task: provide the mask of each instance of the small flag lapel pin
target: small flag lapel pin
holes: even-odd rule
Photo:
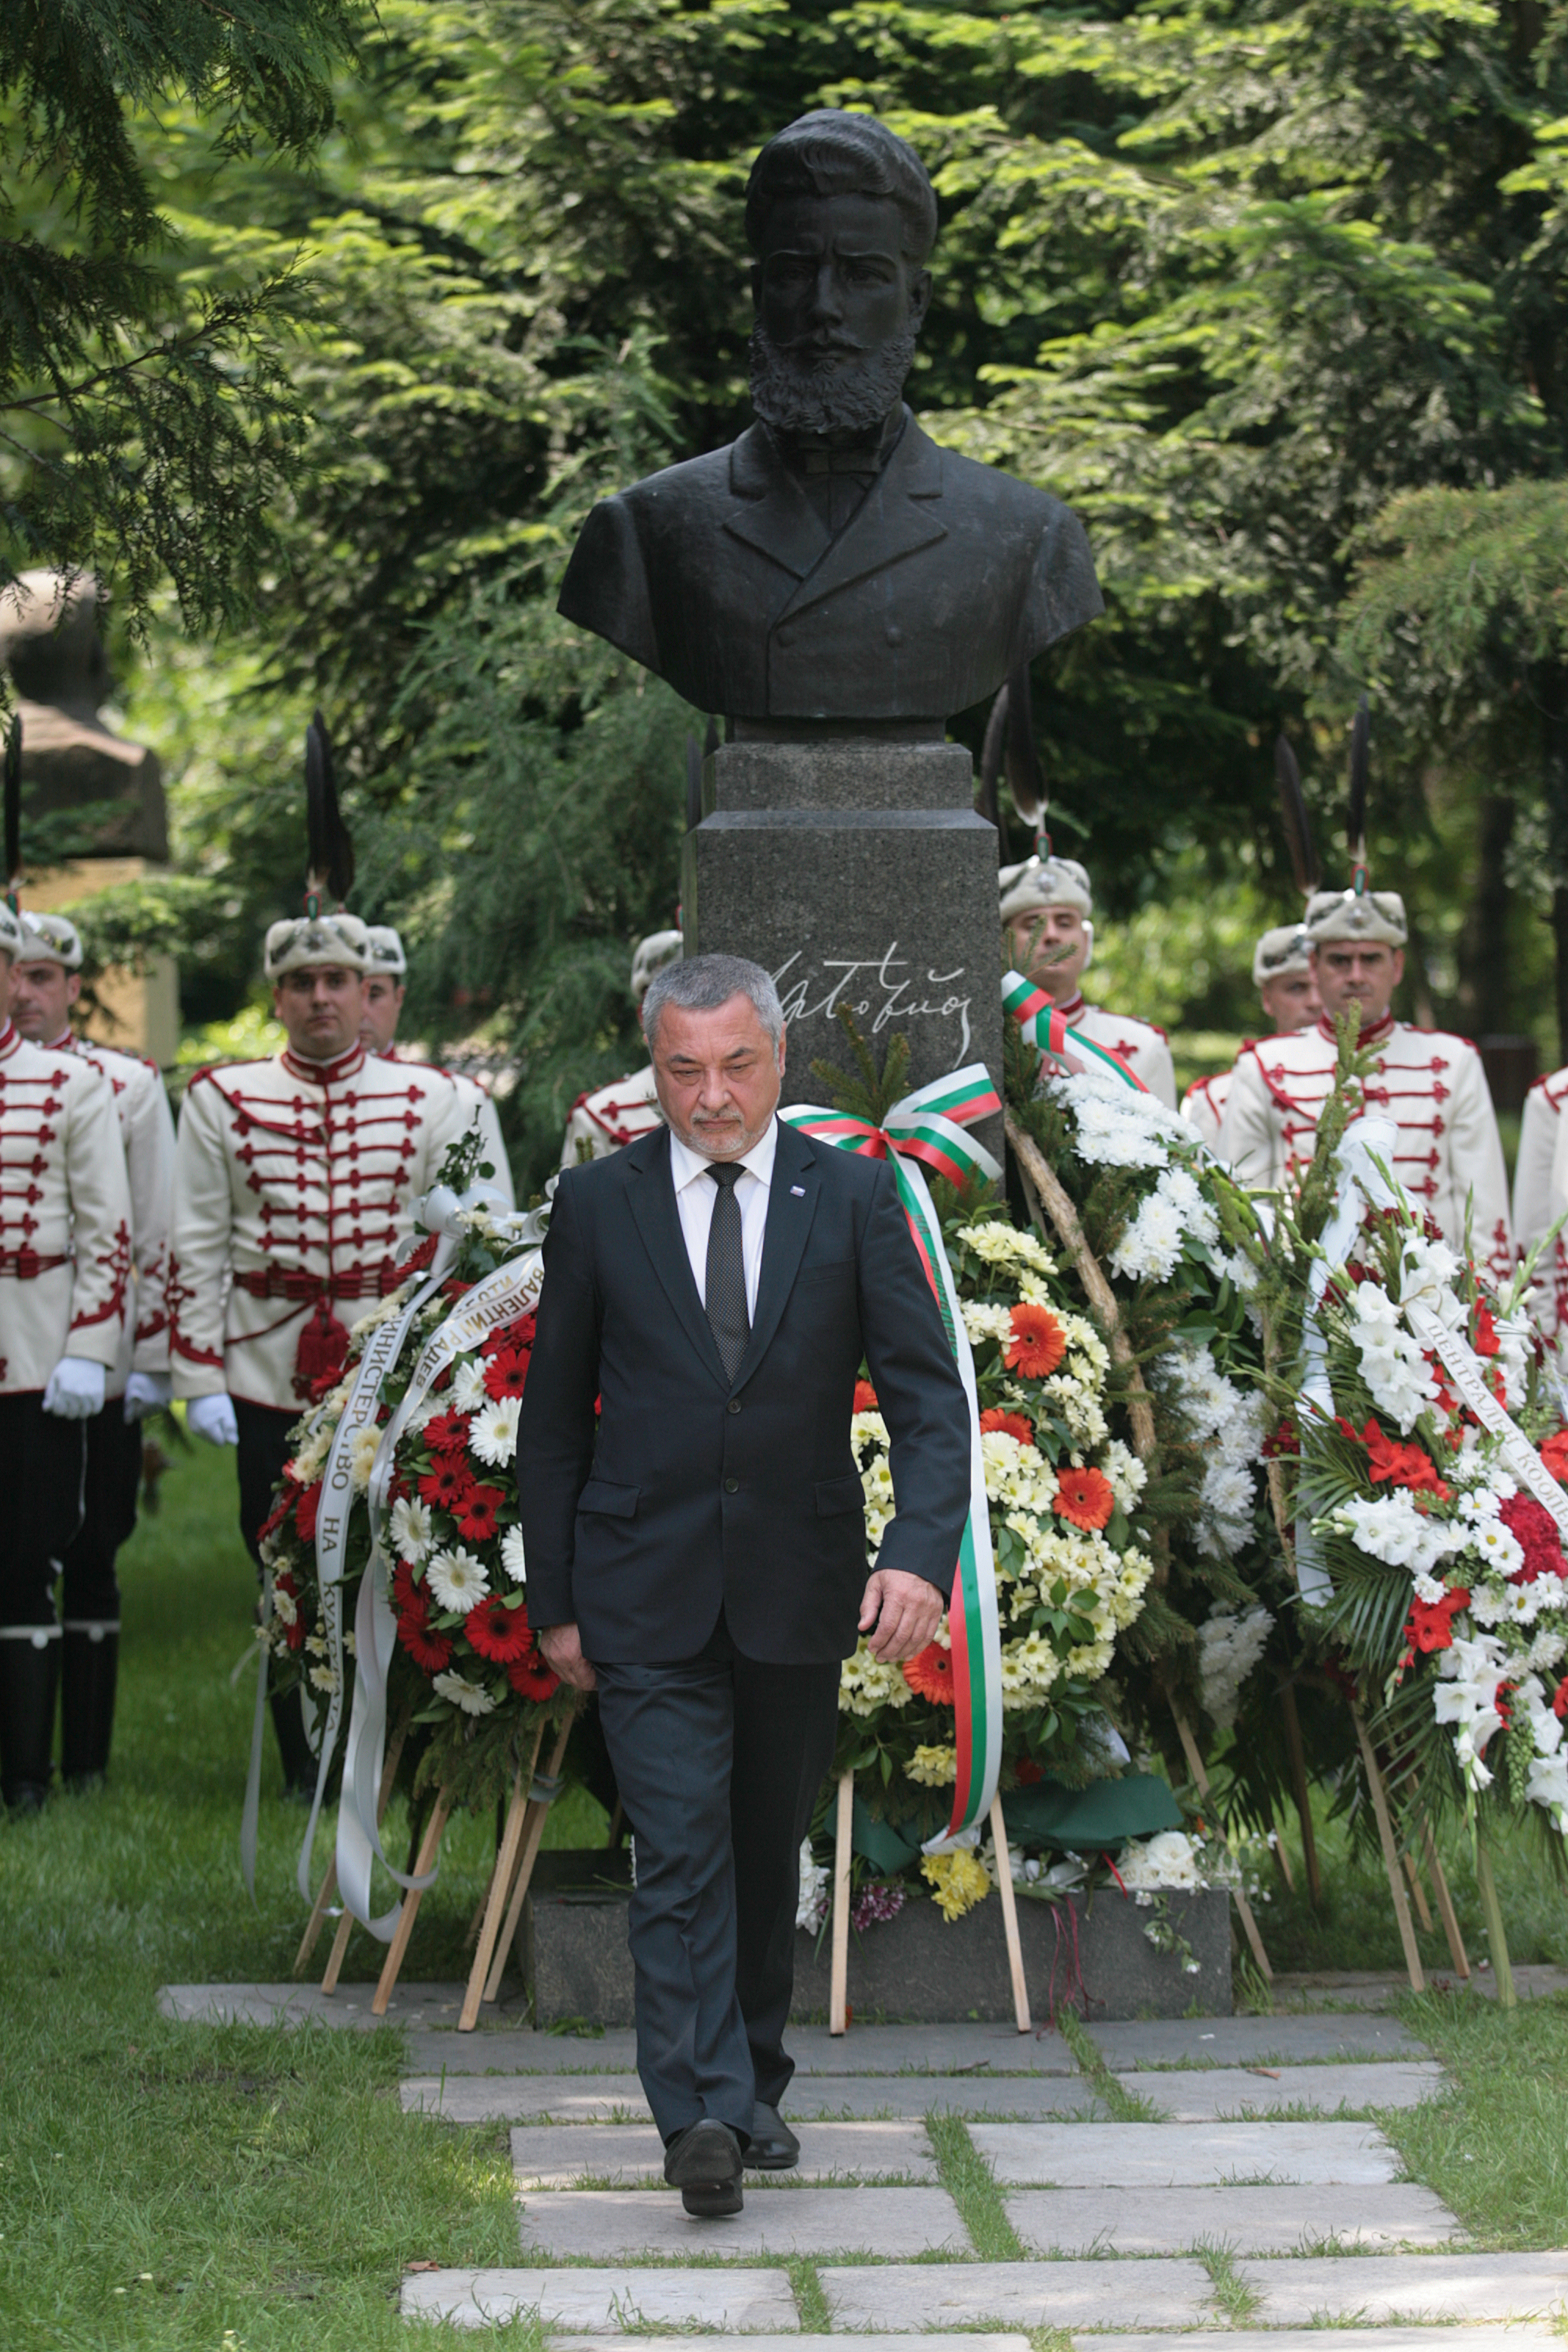
[[[805,1188],[799,1185],[791,1185],[790,1190],[792,1197],[805,1198]]]

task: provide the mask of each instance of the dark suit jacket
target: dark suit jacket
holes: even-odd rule
[[[656,474],[592,509],[568,566],[558,608],[665,678],[697,709],[733,718],[945,719],[989,697],[1015,667],[1103,610],[1085,532],[1071,509],[1035,488],[936,446],[907,413],[901,440],[850,522],[833,538],[764,426],[754,425],[733,445]]]
[[[948,1596],[969,1498],[969,1433],[965,1393],[886,1164],[813,1143],[781,1123],[769,1195],[757,1313],[749,1346],[732,1383],[727,1380],[694,1282],[673,1188],[667,1129],[561,1176],[545,1249],[546,1272],[520,1420],[517,1473],[530,1621],[542,1627],[576,1619],[591,1660],[679,1661],[702,1648],[724,1607],[730,1633],[744,1654],[770,1663],[829,1663],[851,1653],[867,1572],[862,1493],[849,1438],[854,1381],[864,1356],[890,1432],[898,1513],[886,1529],[880,1563],[925,1577]]]

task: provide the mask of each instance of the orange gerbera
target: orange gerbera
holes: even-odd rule
[[[1010,1435],[1021,1444],[1034,1444],[1035,1433],[1031,1423],[1022,1415],[998,1408],[988,1408],[979,1415],[979,1428],[982,1433],[999,1432]]]
[[[1004,1364],[1031,1379],[1044,1379],[1056,1370],[1066,1350],[1066,1337],[1059,1318],[1046,1307],[1026,1302],[1010,1308],[1009,1318],[1013,1336],[1004,1351]]]
[[[943,1705],[955,1705],[955,1681],[951,1652],[934,1641],[913,1658],[904,1663],[902,1671],[911,1688],[920,1696]]]
[[[863,1380],[857,1380],[854,1389],[852,1412],[858,1414],[878,1412],[879,1408],[875,1391],[872,1383]]]
[[[1087,1531],[1104,1528],[1115,1507],[1115,1496],[1109,1480],[1096,1468],[1059,1470],[1057,1492],[1053,1501],[1053,1509],[1071,1523]]]

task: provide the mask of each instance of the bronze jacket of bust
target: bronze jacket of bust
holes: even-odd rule
[[[1014,667],[1103,611],[1087,539],[1074,512],[1044,492],[935,444],[904,407],[902,436],[848,523],[832,535],[765,425],[755,424],[732,445],[655,474],[593,508],[570,562],[559,603],[561,614],[610,641],[664,678],[697,710],[740,719],[941,720],[991,696]]]

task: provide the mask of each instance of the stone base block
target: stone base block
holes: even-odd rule
[[[1019,1902],[1019,1925],[1031,2010],[1040,2023],[1069,1998],[1092,2019],[1230,2013],[1229,1896],[1221,1891],[1171,1899],[1170,1922],[1189,1947],[1197,1969],[1189,1974],[1178,1958],[1155,1950],[1143,1931],[1151,1915],[1120,1896],[1101,1895],[1087,1907]],[[1007,2021],[1013,2012],[999,1903],[990,1898],[957,1922],[945,1922],[934,1904],[916,1896],[894,1918],[851,1940],[849,2002],[863,2021]],[[518,1931],[517,1961],[540,2027],[573,2019],[611,2027],[632,2022],[632,1970],[626,1943],[626,1897],[619,1890],[566,1884],[566,1856],[556,1856],[557,1885],[530,1894]],[[830,1943],[798,1935],[793,2017],[801,2023],[824,2019],[829,2000]],[[588,1877],[604,1858],[587,1853],[577,1859]],[[1082,1977],[1082,1996],[1074,1995],[1073,1954]]]

